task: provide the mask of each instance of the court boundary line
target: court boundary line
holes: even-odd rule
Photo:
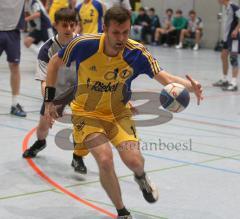
[[[92,208],[92,209],[97,211],[110,217],[115,219],[117,216],[114,214],[102,208],[97,206],[86,200],[81,198],[60,185],[45,174],[35,163],[32,159],[28,158],[26,160],[29,165],[34,171],[39,176],[45,181],[66,195],[72,198],[88,207]],[[24,138],[23,142],[22,143],[22,149],[24,152],[27,148],[28,143],[31,137],[36,130],[36,126],[35,128],[31,129]]]

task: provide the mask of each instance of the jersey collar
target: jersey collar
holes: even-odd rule
[[[107,57],[112,58],[119,58],[117,59],[121,58],[122,60],[124,49],[120,52],[119,53],[116,57],[112,57],[108,56],[105,54],[104,53],[104,41],[106,36],[104,32],[101,36],[99,46],[98,53],[102,53],[103,54]]]

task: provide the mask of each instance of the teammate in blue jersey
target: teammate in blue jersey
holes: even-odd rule
[[[202,99],[202,89],[200,84],[189,76],[187,80],[173,75],[159,67],[158,63],[146,49],[143,45],[128,38],[131,26],[131,15],[130,11],[122,7],[115,6],[107,10],[104,20],[104,33],[93,35],[82,35],[72,40],[64,49],[60,50],[58,54],[53,56],[50,61],[48,67],[45,94],[45,115],[49,122],[57,115],[52,102],[55,96],[55,89],[54,85],[58,75],[59,66],[64,64],[68,66],[73,62],[77,62],[78,87],[76,88],[75,97],[71,105],[73,115],[72,120],[74,127],[73,133],[75,142],[84,150],[89,150],[94,157],[98,165],[101,184],[116,208],[119,219],[131,219],[132,217],[130,213],[125,206],[122,199],[120,187],[114,168],[113,155],[111,143],[115,146],[123,162],[134,174],[134,179],[138,183],[141,190],[146,201],[153,203],[158,200],[158,191],[157,187],[149,178],[144,170],[144,160],[139,147],[139,142],[136,131],[134,122],[131,118],[132,115],[129,109],[128,101],[131,97],[131,84],[133,80],[141,74],[145,74],[164,85],[174,82],[183,84],[190,91],[194,92],[199,104]]]

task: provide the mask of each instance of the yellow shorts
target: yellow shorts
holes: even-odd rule
[[[79,151],[78,155],[84,156],[88,154],[87,144],[85,146],[84,141],[87,136],[94,133],[102,133],[106,135],[106,136],[113,145],[117,147],[118,146],[123,142],[128,141],[138,141],[138,138],[136,133],[135,124],[133,120],[129,117],[123,117],[119,119],[109,120],[102,120],[98,118],[74,115],[72,116],[73,130],[73,136],[75,144],[75,150]]]

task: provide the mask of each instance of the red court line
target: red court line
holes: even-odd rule
[[[116,218],[117,216],[108,211],[93,204],[92,203],[81,198],[76,195],[63,187],[57,183],[49,177],[36,165],[32,159],[26,159],[28,163],[31,167],[39,176],[50,184],[54,187],[59,190],[65,194],[87,206],[97,211],[110,217],[111,218]],[[28,143],[31,137],[36,130],[36,128],[33,128],[24,138],[22,145],[22,150],[24,151],[27,149]]]

